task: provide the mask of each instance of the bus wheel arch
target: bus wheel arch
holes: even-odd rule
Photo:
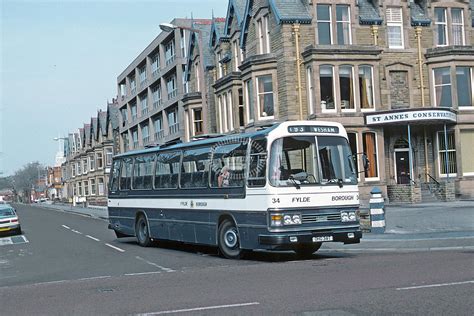
[[[225,257],[229,259],[241,259],[243,251],[240,246],[240,234],[235,220],[232,216],[228,214],[223,214],[219,219],[217,238],[218,246],[221,254]]]
[[[152,242],[150,231],[150,227],[148,218],[145,212],[143,211],[139,211],[136,213],[135,220],[135,235],[137,239],[139,245],[143,247],[147,247],[151,246]]]

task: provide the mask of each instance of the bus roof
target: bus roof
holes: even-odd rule
[[[216,137],[193,141],[192,142],[180,143],[168,146],[158,146],[150,148],[131,151],[117,155],[113,158],[117,158],[131,156],[150,153],[165,151],[180,149],[184,147],[191,147],[211,144],[221,142],[225,142],[237,138],[245,138],[252,139],[262,137],[268,135],[270,131],[271,131],[280,125],[282,123],[276,123],[271,126],[254,132],[240,133],[231,134],[222,136]]]

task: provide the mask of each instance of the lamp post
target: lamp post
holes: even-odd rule
[[[204,68],[203,43],[203,37],[202,30],[192,27],[177,25],[170,23],[160,23],[159,26],[162,31],[167,32],[171,32],[177,29],[181,29],[196,33],[198,34],[199,50],[199,61],[201,69],[199,73],[200,79],[199,77],[199,82],[204,82]],[[203,106],[202,111],[203,109],[203,117],[207,118],[207,108]],[[207,123],[207,119],[203,121],[206,132],[208,128]],[[206,97],[206,93],[200,93],[203,100],[203,102]],[[186,57],[190,59],[190,56]],[[207,98],[206,100],[205,99],[207,105]]]

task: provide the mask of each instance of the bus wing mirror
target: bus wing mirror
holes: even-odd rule
[[[364,154],[366,153],[362,154],[363,167],[366,172],[368,170],[370,166],[370,162],[366,154]]]

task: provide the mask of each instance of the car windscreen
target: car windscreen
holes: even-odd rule
[[[0,217],[6,217],[15,216],[15,211],[14,213],[13,209],[7,208],[3,209],[0,209]]]

